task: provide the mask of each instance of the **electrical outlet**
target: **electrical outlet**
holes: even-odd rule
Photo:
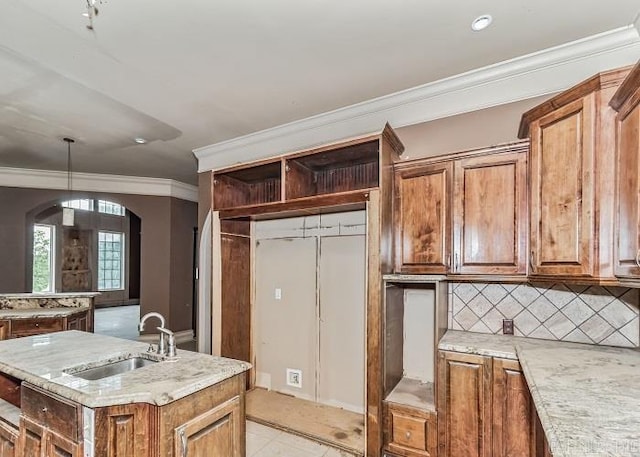
[[[514,324],[513,319],[503,319],[503,334],[508,335],[513,335],[514,333]]]
[[[282,290],[280,288],[276,288],[274,294],[274,298],[277,300],[281,300],[282,298]]]
[[[286,368],[286,382],[288,386],[299,388],[302,388],[302,370]]]

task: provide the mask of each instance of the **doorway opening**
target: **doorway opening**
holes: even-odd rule
[[[256,374],[255,389],[247,395],[247,416],[256,421],[305,436],[362,456],[364,448],[366,257],[365,211],[349,212],[255,222],[254,277],[255,299],[254,303],[253,348]]]

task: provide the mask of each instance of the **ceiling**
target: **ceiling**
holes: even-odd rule
[[[73,171],[169,178],[195,184],[197,164],[191,150],[426,83],[633,23],[640,9],[637,0],[539,0],[535,2],[512,0],[395,0],[260,0],[114,0],[99,2],[93,31],[86,29],[85,0],[0,0],[0,166],[57,170],[66,170],[66,146],[61,139],[69,135],[78,141],[72,147]],[[492,27],[480,33],[471,31],[470,22],[483,12],[494,15]],[[147,145],[134,144],[134,137],[147,138]]]

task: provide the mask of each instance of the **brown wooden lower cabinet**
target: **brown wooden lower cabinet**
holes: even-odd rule
[[[385,412],[385,450],[398,456],[407,457],[437,457],[437,436],[436,413],[432,411],[425,411],[408,406],[393,403],[385,402],[384,406]]]
[[[18,443],[18,447],[17,457],[23,457],[32,456],[37,457],[41,456],[44,445],[44,427],[26,418],[22,417],[20,421],[20,429]]]
[[[492,429],[493,457],[527,457],[532,455],[535,444],[533,439],[534,429],[533,419],[535,410],[527,384],[518,361],[493,358],[493,425]]]
[[[488,357],[443,351],[439,351],[438,360],[437,398],[438,412],[439,457],[491,457],[491,383],[492,359]]]
[[[518,361],[444,351],[439,351],[438,362],[438,417],[439,457],[552,457],[525,379]]]
[[[10,336],[10,321],[8,320],[0,320],[0,340],[4,340],[9,338]]]
[[[240,412],[240,398],[236,397],[215,408],[206,412],[176,428],[174,432],[174,457],[182,457],[211,455],[212,450],[215,450],[214,454],[232,457],[239,457],[244,455],[241,450],[242,444],[237,438],[239,431],[244,429]]]
[[[88,454],[103,457],[199,457],[210,456],[245,457],[245,422],[244,403],[245,375],[241,374],[160,407],[144,403],[136,403],[88,409],[76,403],[25,383],[22,385],[21,406],[22,412],[19,431],[6,426],[0,420],[0,457],[82,457],[88,449],[84,449],[86,429],[93,429],[93,451]]]
[[[16,453],[15,451],[18,438],[18,431],[16,428],[6,424],[0,420],[0,457],[16,457]]]
[[[84,310],[65,317],[47,317],[8,319],[0,320],[0,340],[25,337],[30,336],[66,330],[76,330],[92,332],[93,328],[92,310]]]

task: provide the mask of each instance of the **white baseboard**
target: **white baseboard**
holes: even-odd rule
[[[176,344],[179,344],[191,341],[194,339],[194,333],[193,329],[188,329],[190,330],[186,330],[175,332]],[[144,334],[139,336],[138,339],[140,341],[150,343],[157,343],[158,339],[158,335],[152,333],[150,334]]]

